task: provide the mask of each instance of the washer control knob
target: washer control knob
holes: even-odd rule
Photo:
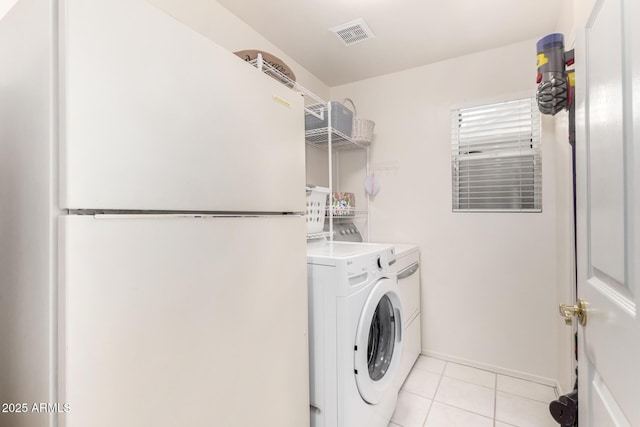
[[[377,261],[377,266],[380,270],[385,269],[387,269],[396,262],[395,256],[393,250],[389,251],[385,251],[378,256]]]

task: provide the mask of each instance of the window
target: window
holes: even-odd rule
[[[542,211],[541,193],[540,115],[534,97],[517,100],[454,110],[452,114],[452,159],[453,211],[501,211],[538,212]]]

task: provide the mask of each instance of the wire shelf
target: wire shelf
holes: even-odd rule
[[[328,148],[328,142],[329,134],[331,134],[332,150],[341,150],[350,149],[365,148],[369,144],[353,141],[351,138],[333,127],[329,133],[329,128],[326,127],[305,131],[305,140],[307,144],[318,147]]]
[[[334,210],[332,215],[333,219],[353,219],[366,216],[368,211],[365,209],[360,209],[352,208],[345,212],[341,212],[338,210]],[[328,219],[330,215],[330,211],[333,207],[326,207],[325,219]]]
[[[333,233],[327,232],[321,232],[317,233],[307,234],[307,240],[316,240],[329,238],[331,237]]]
[[[289,87],[296,92],[303,95],[305,112],[323,120],[325,116],[324,115],[327,109],[327,103],[322,99],[301,85],[296,82],[268,63],[262,60],[261,54],[259,57],[248,62],[259,70],[268,75],[275,78],[283,84]]]

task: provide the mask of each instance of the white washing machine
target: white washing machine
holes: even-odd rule
[[[396,378],[399,371],[403,342],[402,310],[396,278],[390,267],[395,261],[395,251],[393,245],[322,241],[309,243],[307,252],[309,297],[310,367],[311,427],[387,427],[394,410],[398,393],[398,382]]]

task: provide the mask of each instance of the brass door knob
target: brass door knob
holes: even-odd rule
[[[559,306],[560,315],[564,318],[566,325],[573,325],[573,317],[577,317],[579,321],[580,325],[585,326],[587,322],[586,304],[583,299],[578,299],[577,305],[573,305],[571,306],[563,304]]]

